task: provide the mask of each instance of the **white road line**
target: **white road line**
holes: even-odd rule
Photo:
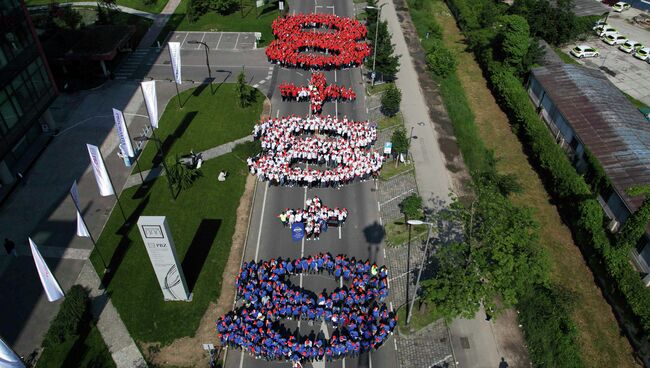
[[[200,44],[197,44],[197,46],[196,50],[199,50],[202,45],[203,44],[198,43]],[[201,38],[201,42],[203,42],[206,32],[205,34],[204,32]]]
[[[386,259],[386,252],[385,248],[381,249],[383,250],[384,259]]]
[[[338,231],[339,239],[341,239],[341,227],[339,224]]]
[[[259,83],[260,85],[265,83],[267,81],[265,80],[261,80]]]
[[[276,112],[276,118],[279,118],[280,111],[279,108]]]
[[[223,33],[220,33],[220,36],[217,44],[215,48],[215,50],[218,50],[219,49],[219,45],[223,35]]]
[[[382,211],[381,210],[381,205],[379,201],[377,201],[378,212]]]
[[[241,354],[239,368],[243,368],[244,355],[244,351],[242,349]]]
[[[182,49],[182,45],[185,43],[187,36],[188,38],[189,33],[186,33],[184,38],[182,42],[181,43],[181,47]]]
[[[335,114],[338,118],[338,102],[339,101],[335,100]]]
[[[254,260],[255,260],[256,263],[258,260],[259,249],[261,237],[262,227],[264,219],[264,215],[268,186],[266,184],[263,198],[262,209],[260,219],[260,223],[258,231],[258,236]]]
[[[383,225],[383,221],[381,215],[379,218],[379,222],[382,227]]]
[[[254,84],[253,86],[254,88],[258,88],[260,86],[258,84]]]
[[[344,357],[342,360],[342,368],[346,368],[345,359]]]
[[[393,338],[395,350],[397,352],[398,350],[396,340],[397,339]]]
[[[334,81],[336,84],[337,80],[337,73],[335,69],[334,74]]]
[[[369,364],[369,368],[372,368],[372,364],[371,353],[369,350],[368,354]]]
[[[234,49],[237,50],[237,47],[239,39],[241,33],[237,33],[237,37],[236,42]]]

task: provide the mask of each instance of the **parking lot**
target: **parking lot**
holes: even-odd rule
[[[610,46],[602,41],[595,35],[584,42],[579,41],[576,43],[589,45],[599,49],[600,58],[575,59],[580,63],[588,67],[601,69],[614,84],[624,92],[650,106],[650,63],[634,58],[631,54],[627,54],[619,50],[617,46]],[[631,18],[642,12],[634,8],[620,14],[611,12],[607,22],[630,40],[634,40],[640,42],[646,46],[650,46],[650,31],[631,22]],[[562,50],[568,53],[574,44],[565,46]]]
[[[173,32],[167,41],[176,42],[181,42],[181,50],[198,50],[204,47],[200,44],[192,44],[188,41],[200,41],[206,43],[211,50],[251,50],[256,48],[255,39],[255,34],[252,32]]]

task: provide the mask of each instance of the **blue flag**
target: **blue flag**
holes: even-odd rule
[[[292,234],[292,240],[297,242],[302,240],[304,236],[305,231],[304,227],[304,223],[300,222],[297,222],[292,224],[291,230]]]

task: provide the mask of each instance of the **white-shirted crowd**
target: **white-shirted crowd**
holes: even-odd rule
[[[370,147],[376,139],[377,135],[376,127],[370,125],[366,122],[348,120],[346,116],[342,119],[329,116],[314,116],[305,118],[296,116],[271,118],[254,127],[253,136],[261,141],[263,154],[247,160],[251,174],[256,175],[259,179],[280,185],[318,187],[338,187],[343,184],[348,184],[357,179],[364,180],[377,177],[382,166],[384,157]],[[296,163],[307,163],[307,167],[291,166]],[[313,164],[317,167],[309,168],[309,164]]]

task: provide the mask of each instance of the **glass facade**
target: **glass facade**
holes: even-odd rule
[[[47,64],[32,30],[30,21],[22,4],[16,0],[0,0],[0,169],[0,198],[3,194],[2,190],[14,181],[17,172],[24,170],[27,163],[21,161],[31,144],[38,139],[41,134],[42,115],[56,96],[56,89],[48,71]]]

